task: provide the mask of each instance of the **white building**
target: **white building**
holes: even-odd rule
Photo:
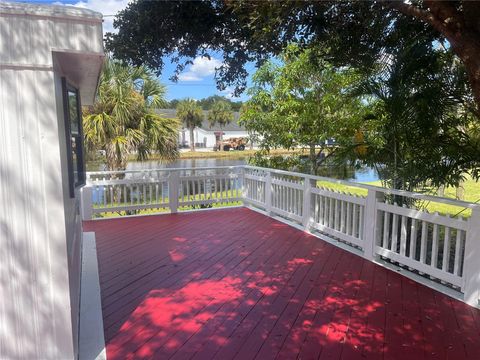
[[[222,127],[217,124],[211,127],[207,119],[208,117],[208,111],[204,111],[204,119],[201,126],[194,128],[194,139],[196,148],[204,148],[213,149],[222,136],[224,140],[231,138],[236,138],[240,137],[249,138],[249,133],[243,127],[238,124],[239,116],[238,112],[234,112],[234,120],[230,123]],[[181,129],[179,132],[179,141],[180,147],[186,148],[190,147],[190,130],[183,124]],[[159,109],[158,112],[165,117],[170,118],[177,118],[175,109]]]
[[[79,332],[80,282],[82,231],[79,210],[79,189],[85,181],[82,154],[82,139],[80,98],[83,105],[92,104],[104,56],[102,40],[102,15],[88,10],[62,6],[36,5],[20,3],[0,3],[0,297],[0,359],[78,359]]]

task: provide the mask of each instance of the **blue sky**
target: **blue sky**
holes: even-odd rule
[[[214,76],[215,68],[221,65],[222,58],[220,53],[213,53],[210,60],[198,57],[193,60],[193,65],[191,65],[181,74],[177,83],[173,83],[169,79],[172,75],[176,65],[170,63],[168,59],[165,59],[165,66],[160,78],[162,83],[167,86],[167,99],[181,98],[190,97],[196,99],[200,99],[212,95],[223,95],[227,97],[231,97],[232,89],[227,88],[225,91],[219,91],[216,87]],[[129,0],[52,0],[28,0],[23,2],[38,3],[42,3],[65,4],[88,8],[100,12],[104,15],[104,32],[113,30],[113,15],[128,5]],[[247,96],[243,94],[237,99],[232,97],[232,100],[246,100]],[[254,65],[249,65],[247,69],[250,73],[254,73]]]

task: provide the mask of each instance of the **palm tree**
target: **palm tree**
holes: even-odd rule
[[[234,115],[232,111],[231,104],[225,101],[220,100],[214,102],[211,109],[208,114],[208,119],[210,126],[213,126],[218,123],[221,129],[226,125],[233,121]],[[220,143],[222,143],[223,137],[223,132],[221,132],[220,139]],[[223,143],[222,145],[220,150],[223,150]]]
[[[194,131],[195,127],[200,126],[202,122],[203,118],[203,112],[202,108],[198,105],[194,99],[188,98],[180,101],[179,102],[176,109],[177,117],[182,120],[185,125],[189,130],[190,134],[190,145],[191,151],[195,151],[194,136]]]
[[[136,153],[139,160],[146,160],[151,154],[155,150],[161,158],[169,161],[178,157],[178,148],[177,144],[179,124],[177,120],[164,118],[154,112],[155,108],[161,107],[164,103],[165,87],[159,83],[153,74],[144,67],[136,67],[128,66],[118,61],[107,59],[104,66],[100,79],[97,97],[93,107],[85,111],[83,119],[86,147],[90,150],[104,150],[106,155],[106,163],[108,170],[125,170],[129,154]]]

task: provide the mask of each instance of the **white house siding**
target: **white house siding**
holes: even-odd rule
[[[51,51],[96,54],[103,53],[102,43],[101,14],[73,8],[0,3],[0,295],[0,359],[69,359],[77,357],[78,329],[81,222],[77,218],[78,200],[70,198],[68,188],[66,146],[61,89],[62,64],[55,61]]]

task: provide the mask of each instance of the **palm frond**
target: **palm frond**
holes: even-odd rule
[[[85,139],[89,149],[102,149],[106,151],[107,165],[111,170],[125,168],[128,154],[136,152],[143,161],[155,150],[161,149],[163,158],[170,160],[178,157],[178,153],[176,140],[178,128],[178,121],[170,119],[162,119],[162,127],[154,124],[159,121],[153,110],[165,103],[165,88],[150,71],[143,67],[132,67],[111,59],[107,59],[101,75],[96,101],[92,109],[84,114]],[[168,144],[161,146],[157,144]]]

